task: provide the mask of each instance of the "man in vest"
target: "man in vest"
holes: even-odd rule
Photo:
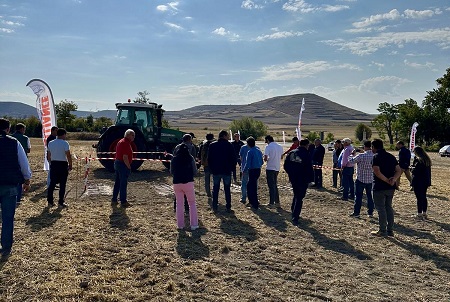
[[[2,254],[2,259],[6,259],[10,255],[13,241],[13,236],[14,218],[16,206],[18,183],[23,184],[23,190],[27,192],[30,188],[31,171],[26,154],[21,144],[14,138],[8,136],[10,129],[10,122],[6,119],[0,117],[0,155],[0,166],[2,169],[2,173],[0,173],[0,198],[2,217],[1,244],[2,248],[0,250]]]
[[[214,136],[212,133],[208,133],[205,138],[207,139],[201,143],[199,154],[200,152],[200,160],[204,170],[205,191],[207,195],[208,198],[212,198],[210,182],[211,184],[211,173],[209,169],[208,162],[208,153],[210,144],[216,140],[214,140]]]
[[[16,130],[14,134],[12,136],[18,140],[22,146],[27,156],[30,152],[31,148],[31,145],[29,137],[24,134],[26,129],[26,126],[22,123],[18,123],[15,128]],[[17,198],[17,202],[16,206],[18,206],[20,203],[22,196],[22,184],[19,184],[17,189],[18,191]]]

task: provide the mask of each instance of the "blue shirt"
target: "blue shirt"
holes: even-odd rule
[[[241,148],[239,153],[241,158],[241,170],[243,173],[245,165],[246,164],[247,154],[250,149],[248,146],[249,145],[243,145]]]
[[[247,171],[251,169],[260,169],[263,164],[263,155],[261,151],[257,146],[250,148],[251,149],[247,152],[247,156],[246,161],[244,168],[244,171]]]

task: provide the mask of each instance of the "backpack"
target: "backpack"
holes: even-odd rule
[[[213,141],[206,141],[206,143],[205,141],[201,147],[200,154],[200,156],[201,164],[205,167],[209,166],[208,165],[208,155],[209,147],[212,142]]]

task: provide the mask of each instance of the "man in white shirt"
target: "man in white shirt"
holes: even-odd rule
[[[277,184],[277,179],[279,172],[280,168],[280,164],[283,153],[283,147],[274,141],[273,137],[270,135],[265,136],[265,142],[268,144],[264,152],[264,160],[267,164],[266,169],[266,176],[267,182],[269,189],[269,196],[270,200],[268,206],[278,205],[278,208],[280,203],[279,198],[279,194]]]
[[[59,128],[57,131],[57,138],[49,142],[47,152],[47,159],[50,164],[50,185],[48,189],[47,202],[48,200],[48,206],[54,206],[53,194],[56,184],[60,183],[59,198],[58,203],[60,207],[68,207],[64,202],[66,186],[69,171],[72,170],[72,160],[70,152],[70,148],[69,144],[66,140],[66,130],[63,128]]]

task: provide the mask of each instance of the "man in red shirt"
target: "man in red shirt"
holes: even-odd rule
[[[282,158],[291,151],[298,148],[299,146],[299,142],[300,142],[298,138],[297,137],[293,137],[292,141],[293,143],[289,149],[282,154]]]
[[[131,164],[133,157],[133,151],[131,143],[135,140],[135,133],[132,129],[128,129],[125,133],[123,138],[117,143],[116,150],[115,160],[114,164],[115,174],[115,181],[111,203],[117,203],[117,198],[120,191],[120,201],[122,207],[130,207],[131,205],[127,200],[127,183],[131,170]]]

